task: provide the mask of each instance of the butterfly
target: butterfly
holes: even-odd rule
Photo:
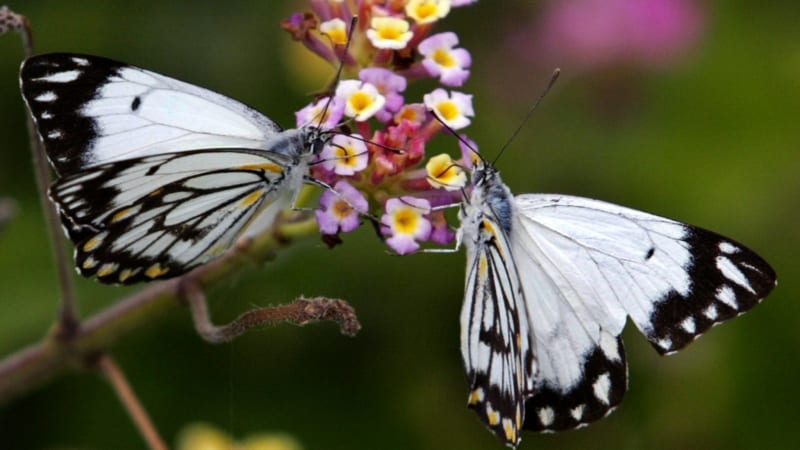
[[[107,283],[128,284],[178,276],[223,254],[239,237],[255,235],[271,225],[279,212],[289,205],[304,182],[315,183],[307,174],[309,163],[332,137],[332,132],[313,125],[284,130],[277,123],[241,103],[211,91],[137,67],[101,57],[53,52],[24,60],[20,73],[21,91],[49,159],[59,177],[48,191],[59,212],[66,232],[75,245],[76,268],[80,274]]]
[[[457,245],[465,244],[467,256],[465,295],[461,316],[461,350],[470,385],[468,404],[498,437],[513,448],[520,443],[520,430],[555,431],[579,427],[608,415],[619,404],[627,388],[627,366],[621,335],[628,316],[660,354],[671,354],[683,348],[714,325],[740,315],[760,302],[776,285],[776,273],[761,257],[737,242],[701,228],[602,201],[556,194],[529,194],[514,196],[491,164],[480,159],[474,164],[471,179],[473,190],[461,205]]]

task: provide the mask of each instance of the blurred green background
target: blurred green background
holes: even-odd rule
[[[701,2],[703,28],[688,52],[660,68],[631,61],[587,68],[569,60],[524,58],[518,32],[535,29],[542,15],[541,3],[484,1],[454,10],[436,29],[456,31],[474,59],[473,74],[462,90],[475,94],[476,118],[467,132],[490,157],[503,145],[558,63],[565,75],[497,164],[514,192],[559,192],[604,199],[707,227],[747,244],[773,264],[781,282],[772,296],[754,311],[717,329],[674,357],[660,358],[632,326],[625,331],[630,371],[630,390],[620,408],[607,419],[581,430],[549,435],[525,433],[521,448],[673,449],[694,448],[797,448],[800,391],[800,312],[797,253],[800,246],[800,39],[797,2]],[[347,298],[357,310],[364,329],[354,340],[339,335],[334,325],[280,326],[252,332],[229,345],[211,346],[196,337],[187,311],[178,307],[119,342],[112,350],[166,439],[171,442],[190,423],[203,420],[238,437],[257,431],[285,431],[295,436],[307,449],[499,449],[503,447],[465,406],[467,388],[458,345],[464,254],[391,257],[367,226],[332,251],[315,239],[293,245],[260,270],[250,270],[211,293],[215,320],[229,320],[252,306],[287,302],[301,294]],[[293,114],[325,80],[315,65],[301,61],[302,48],[278,28],[279,21],[307,4],[300,1],[90,1],[24,0],[8,4],[34,22],[38,52],[71,51],[109,56],[215,90],[247,103],[285,125],[294,125]],[[17,74],[23,52],[15,35],[0,37],[0,196],[12,196],[20,206],[18,216],[0,231],[0,355],[7,355],[43,336],[54,319],[58,288],[33,180]],[[95,374],[79,374],[62,378],[0,409],[0,448],[139,449],[144,445],[109,387]],[[81,278],[76,284],[85,317],[133,290],[104,286]],[[439,138],[436,150],[455,152],[455,143]]]

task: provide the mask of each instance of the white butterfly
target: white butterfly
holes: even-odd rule
[[[777,285],[774,270],[760,257],[742,245],[707,230],[598,200],[551,194],[527,194],[514,197],[490,163],[478,161],[472,172],[473,191],[461,208],[458,241],[467,247],[467,272],[464,304],[461,314],[461,349],[470,384],[469,405],[507,445],[514,447],[520,442],[520,429],[552,431],[578,427],[608,415],[622,399],[627,387],[627,365],[620,335],[629,316],[660,354],[675,353],[714,325],[743,313],[758,303]]]
[[[308,178],[308,164],[330,139],[332,133],[314,126],[285,130],[264,115],[225,96],[140,68],[96,56],[58,53],[30,57],[22,64],[20,79],[22,93],[54,169],[60,176],[48,192],[60,212],[65,229],[75,244],[76,267],[83,276],[95,276],[102,282],[127,284],[177,276],[224,253],[239,236],[256,234],[269,226]]]

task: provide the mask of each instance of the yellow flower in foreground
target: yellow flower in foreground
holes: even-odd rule
[[[433,157],[429,160],[425,167],[428,175],[428,181],[432,186],[452,191],[462,189],[466,184],[466,175],[462,168],[456,164],[448,154],[443,153]]]

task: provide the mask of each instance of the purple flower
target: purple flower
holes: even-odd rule
[[[426,58],[421,62],[431,76],[438,77],[441,83],[447,86],[461,86],[469,76],[468,68],[471,64],[471,56],[467,50],[460,48],[454,48],[459,42],[457,34],[450,32],[446,32],[431,36],[421,42],[418,46],[418,51]]]
[[[412,253],[419,249],[417,241],[428,240],[432,229],[431,223],[423,216],[430,212],[430,204],[427,200],[409,196],[389,199],[385,205],[385,214],[381,217],[382,232],[390,237],[386,241],[388,245],[401,255]]]
[[[447,245],[453,241],[455,237],[455,232],[452,231],[445,218],[443,211],[439,210],[430,214],[430,219],[433,228],[429,238],[433,242],[443,245]]]
[[[295,113],[297,127],[319,124],[320,128],[331,129],[339,125],[344,113],[345,103],[341,98],[334,97],[331,101],[331,97],[325,97],[312,104],[310,104]],[[324,110],[325,118],[321,119]]]
[[[340,180],[334,187],[335,192],[331,191],[324,192],[320,199],[321,209],[315,211],[320,231],[324,234],[334,235],[340,232],[350,232],[357,228],[359,224],[359,214],[368,212],[368,203],[365,197],[357,190],[346,181]]]
[[[461,134],[459,141],[459,146],[462,156],[462,160],[464,163],[466,169],[471,169],[475,161],[480,159],[477,144],[472,140],[468,138],[465,134]]]
[[[376,118],[383,122],[387,122],[392,119],[393,114],[401,109],[405,102],[404,97],[399,93],[404,92],[407,86],[407,82],[405,78],[387,69],[375,67],[369,67],[362,69],[359,73],[359,79],[365,83],[369,83],[375,86],[380,94],[384,96],[386,100],[382,109],[376,113]]]

